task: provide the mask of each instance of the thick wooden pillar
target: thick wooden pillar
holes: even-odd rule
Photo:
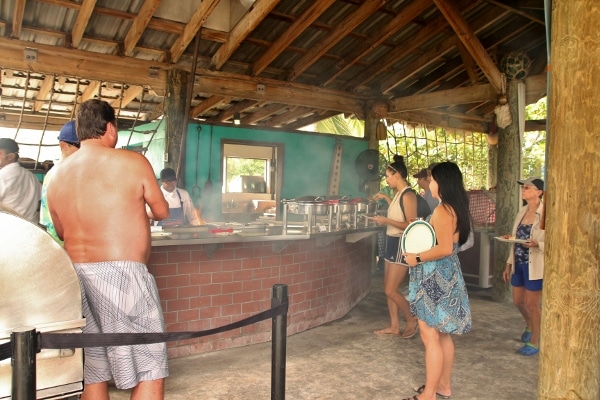
[[[188,120],[186,113],[186,104],[188,96],[188,79],[189,73],[183,70],[174,69],[167,71],[167,91],[165,99],[166,134],[165,141],[165,151],[168,156],[164,166],[172,168],[177,172],[179,187],[185,187],[185,153],[182,154],[183,146],[185,140]]]
[[[518,123],[518,108],[517,81],[509,81],[507,91],[512,119],[512,123],[504,129],[499,128],[497,153],[496,228],[495,236],[510,234],[520,203],[520,192],[517,187],[517,182],[520,178],[521,164],[521,144]],[[506,265],[506,261],[510,247],[508,243],[496,241],[494,245],[494,260],[492,296],[495,301],[510,302],[512,297],[509,284],[504,283],[502,275]]]
[[[538,399],[600,399],[600,198],[598,189],[600,180],[600,116],[598,99],[600,91],[600,8],[597,0],[554,0],[552,10],[551,65],[550,74],[547,191],[545,266]]]

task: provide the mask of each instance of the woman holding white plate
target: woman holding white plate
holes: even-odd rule
[[[470,230],[469,200],[463,184],[462,174],[457,165],[451,162],[441,162],[432,169],[430,188],[433,196],[440,200],[440,204],[436,207],[428,220],[433,228],[435,235],[434,245],[430,249],[416,253],[410,253],[409,247],[403,255],[410,268],[409,298],[411,311],[418,319],[420,334],[425,347],[426,384],[414,389],[420,394],[411,398],[417,400],[436,400],[436,395],[442,398],[450,398],[452,392],[450,383],[454,357],[454,345],[451,334],[464,334],[471,330],[471,317],[469,301],[457,253],[460,246],[467,241]]]
[[[513,287],[513,301],[525,320],[527,326],[520,338],[525,343],[517,352],[522,355],[531,356],[539,353],[539,346],[541,322],[541,304],[544,262],[544,253],[545,231],[541,226],[543,211],[543,205],[541,198],[543,194],[544,182],[538,178],[531,178],[517,182],[521,187],[522,200],[526,203],[517,214],[512,231],[512,239],[521,240],[521,243],[512,243],[503,277],[505,282],[510,282]]]
[[[377,335],[392,335],[404,338],[413,338],[418,328],[417,320],[411,314],[408,302],[402,293],[398,291],[400,285],[408,273],[408,267],[403,261],[398,259],[400,238],[410,221],[417,218],[417,194],[411,189],[407,181],[408,171],[401,155],[394,155],[394,161],[386,169],[386,181],[395,194],[393,199],[380,191],[373,199],[384,199],[389,205],[387,212],[387,217],[381,216],[376,216],[372,218],[378,225],[387,225],[384,273],[384,286],[390,318],[390,326],[373,332]],[[399,311],[402,312],[407,322],[405,329],[401,333],[399,315]]]

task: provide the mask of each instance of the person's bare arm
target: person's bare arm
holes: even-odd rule
[[[144,199],[149,209],[148,215],[150,219],[158,220],[162,220],[169,217],[169,209],[168,204],[161,191],[151,166],[145,157],[139,155],[142,159],[140,162],[147,164],[142,168],[143,174],[142,179],[144,191]]]
[[[403,202],[403,207],[406,221],[410,223],[410,222],[414,220],[418,217],[417,210],[417,196],[414,192],[409,190],[401,198]]]

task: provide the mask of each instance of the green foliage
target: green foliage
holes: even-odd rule
[[[317,132],[334,134],[348,136],[363,137],[364,133],[364,122],[356,118],[345,118],[342,113],[316,123],[315,128]]]
[[[226,172],[226,183],[228,188],[241,176],[256,176],[265,177],[266,173],[266,160],[260,159],[251,159],[232,157],[227,157],[226,161],[227,165]]]
[[[432,162],[453,161],[460,167],[464,177],[466,189],[485,189],[487,185],[487,170],[488,146],[485,134],[448,131],[442,128],[432,128],[420,126],[413,127],[396,123],[388,127],[388,138],[384,143],[380,143],[380,151],[388,161],[392,161],[395,153],[403,156],[409,172],[409,182],[415,184],[415,179],[411,177],[421,169],[428,167]],[[385,185],[384,178],[381,185]]]
[[[544,177],[545,165],[546,141],[546,131],[533,131],[524,133],[522,148],[522,177],[525,178],[535,176]],[[526,106],[526,120],[542,120],[547,118],[547,98],[545,97],[534,104]]]
[[[487,189],[488,175],[488,145],[485,133],[471,133],[459,131],[452,131],[437,127],[411,126],[404,124],[394,123],[387,126],[388,133],[387,140],[380,142],[379,148],[380,154],[380,173],[382,177],[381,186],[385,186],[385,169],[389,163],[393,161],[394,154],[402,154],[409,171],[409,182],[414,183],[413,175],[423,168],[427,168],[432,162],[451,161],[457,163],[463,174],[466,189]],[[522,151],[523,177],[538,176],[544,177],[546,141],[546,131],[536,131],[524,133]],[[354,118],[346,118],[340,114],[317,123],[313,128],[318,132],[359,137],[363,137],[364,127],[364,122]],[[526,110],[526,120],[542,120],[546,118],[547,106],[546,98],[542,98],[535,104],[527,105]]]

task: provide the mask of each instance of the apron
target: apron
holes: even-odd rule
[[[176,189],[177,194],[179,198],[180,203],[180,207],[174,208],[169,208],[169,216],[168,218],[158,222],[157,226],[170,227],[180,226],[184,224],[184,213],[183,202],[180,194],[178,190]]]

